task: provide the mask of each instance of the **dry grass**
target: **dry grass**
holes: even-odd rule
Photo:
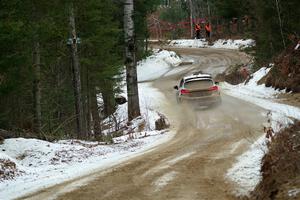
[[[242,65],[234,65],[236,66],[232,66],[225,72],[217,75],[215,78],[216,81],[221,82],[225,81],[233,85],[236,85],[241,83],[248,79],[248,72],[244,72],[243,69],[246,66]]]
[[[6,180],[14,179],[17,176],[23,173],[22,171],[18,170],[15,163],[7,159],[0,159],[0,182]]]
[[[300,199],[300,193],[295,196],[289,196],[289,191],[295,189],[300,188],[300,181],[297,181],[300,176],[300,122],[296,122],[295,124],[289,128],[285,129],[276,135],[273,143],[269,147],[269,151],[263,158],[261,171],[262,173],[262,180],[255,190],[252,194],[251,199],[265,200],[282,199]]]
[[[265,80],[261,80],[260,83],[266,83],[266,86],[271,86],[280,89],[287,89],[287,91],[291,91],[296,93],[300,91],[300,50],[294,50],[294,45],[293,45],[288,48],[280,55],[275,59],[275,65],[270,72],[265,78]]]

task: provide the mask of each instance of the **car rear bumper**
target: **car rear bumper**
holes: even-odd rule
[[[189,103],[198,105],[202,106],[200,105],[209,105],[221,103],[221,96],[219,95],[211,95],[213,96],[196,97],[183,97],[185,96],[180,97],[180,101],[184,103]]]

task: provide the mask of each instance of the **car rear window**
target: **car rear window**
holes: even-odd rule
[[[195,90],[199,89],[199,90],[211,88],[209,87],[213,86],[213,81],[211,80],[191,80],[193,81],[186,82],[184,85],[186,89]]]

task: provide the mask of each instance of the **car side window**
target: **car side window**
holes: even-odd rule
[[[181,79],[180,84],[179,86],[182,87],[184,82],[183,79]]]

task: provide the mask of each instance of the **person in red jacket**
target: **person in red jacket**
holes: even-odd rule
[[[209,22],[207,22],[206,26],[205,24],[206,37],[209,38],[210,38],[211,32],[211,26]]]
[[[197,23],[195,27],[196,37],[198,39],[200,39],[200,35],[201,27],[199,23],[198,24]]]

